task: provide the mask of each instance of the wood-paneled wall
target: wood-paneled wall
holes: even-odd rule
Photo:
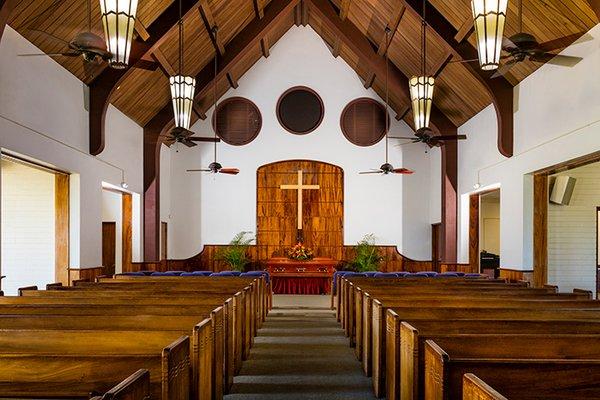
[[[280,190],[281,185],[297,184],[297,171],[304,171],[304,185],[320,185],[318,190],[304,190],[303,195],[303,224],[304,244],[313,249],[316,257],[328,257],[338,260],[342,259],[344,208],[344,182],[343,171],[340,167],[323,162],[306,160],[292,160],[272,163],[259,167],[257,171],[257,224],[256,235],[258,259],[263,260],[276,256],[285,256],[285,250],[296,244],[297,224],[297,190]]]
[[[500,278],[506,279],[510,282],[522,281],[526,281],[531,283],[533,280],[534,271],[530,270],[518,270],[506,268],[500,268],[499,275]]]

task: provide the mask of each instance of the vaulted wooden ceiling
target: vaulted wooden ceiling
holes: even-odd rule
[[[415,2],[403,0],[332,0],[340,19],[349,21],[366,37],[373,48],[380,56],[385,54],[385,25],[392,27],[392,40],[388,50],[390,60],[405,76],[419,74],[420,44],[420,16],[410,5]],[[202,0],[185,16],[185,73],[197,75],[213,62],[217,49],[221,55],[234,38],[251,22],[261,18],[270,0]],[[318,12],[312,12],[309,0],[302,0],[294,10],[278,20],[267,35],[241,57],[217,83],[218,97],[237,84],[237,80],[258,60],[269,55],[269,49],[294,25],[309,25],[318,33],[331,49],[333,56],[343,58],[364,81],[366,87],[372,87],[384,98],[384,76],[377,75],[361,57],[332,31],[330,24],[323,20]],[[143,127],[161,110],[170,104],[167,75],[178,65],[178,43],[176,29],[171,29],[146,61],[150,69],[131,68],[111,98],[111,103]],[[455,125],[459,126],[493,101],[488,91],[465,64],[448,62],[457,56],[446,40],[431,29],[428,38],[428,67],[437,77],[435,104]],[[43,31],[62,39],[68,40],[87,28],[86,0],[22,0],[12,14],[9,24],[21,34],[46,53],[64,51],[65,44],[38,31]],[[573,34],[572,40],[595,25],[599,21],[587,0],[524,0],[524,30],[533,34],[542,42]],[[433,7],[457,30],[456,41],[466,40],[475,46],[469,0],[429,0],[429,7]],[[135,34],[147,41],[147,28],[172,4],[173,0],[140,0]],[[56,57],[57,61],[85,83],[91,83],[106,66],[99,66],[90,74],[85,71],[80,58]],[[539,64],[524,62],[512,69],[506,79],[513,85],[518,83],[537,69]],[[412,126],[412,117],[405,101],[398,93],[390,92],[391,107]],[[198,98],[194,119],[201,118],[212,103],[212,92],[206,89]],[[516,1],[510,1],[505,35],[510,36],[518,31]],[[101,35],[100,14],[98,0],[92,0],[92,30]],[[219,26],[217,40],[209,33],[212,25]]]

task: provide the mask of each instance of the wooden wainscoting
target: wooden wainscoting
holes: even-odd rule
[[[474,273],[478,273],[478,266],[470,263],[443,263],[440,267],[440,272],[453,272]]]

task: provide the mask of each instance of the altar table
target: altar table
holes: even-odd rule
[[[329,294],[331,288],[332,278],[337,261],[326,258],[316,258],[305,261],[291,260],[287,258],[273,258],[266,262],[267,268],[272,280],[273,293],[278,294]]]

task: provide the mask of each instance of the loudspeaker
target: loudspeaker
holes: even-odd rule
[[[564,205],[569,205],[576,181],[576,179],[565,175],[561,175],[556,177],[554,183],[550,196],[550,202],[555,204]]]

